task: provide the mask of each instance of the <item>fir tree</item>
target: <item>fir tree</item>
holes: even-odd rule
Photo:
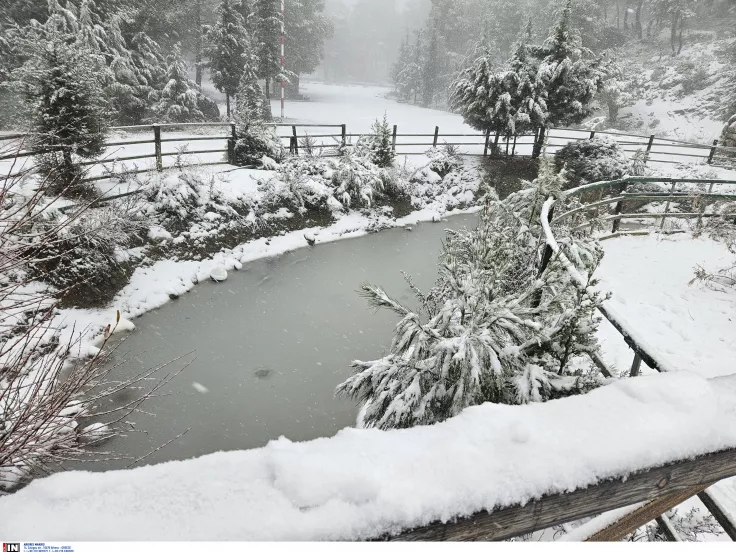
[[[602,86],[600,92],[600,97],[605,106],[608,110],[608,123],[614,125],[617,123],[619,110],[634,103],[634,95],[630,92],[632,83],[625,78],[623,69],[621,65],[612,59],[605,66]]]
[[[422,307],[414,311],[388,296],[379,286],[364,285],[362,291],[373,307],[390,309],[400,317],[388,355],[375,361],[353,363],[357,373],[337,388],[337,394],[361,401],[364,426],[385,429],[435,423],[459,414],[464,408],[488,401],[509,404],[537,402],[580,391],[595,383],[596,370],[589,361],[585,370],[570,372],[570,360],[596,351],[594,309],[601,300],[589,287],[580,291],[559,258],[553,258],[543,275],[539,276],[540,208],[549,194],[559,190],[561,178],[547,164],[534,184],[502,201],[489,199],[476,230],[448,232],[439,262],[439,278],[429,294],[422,293],[408,280]],[[560,241],[581,270],[592,274],[601,259],[600,249],[592,242],[561,232]]]
[[[311,73],[317,68],[324,58],[324,42],[332,38],[334,31],[332,23],[328,17],[323,13],[325,8],[325,0],[289,0],[285,16],[285,49],[287,53],[285,57],[286,69],[293,75],[290,75],[291,86],[289,87],[295,94],[299,93],[300,75]]]
[[[93,53],[68,42],[68,37],[60,33],[49,33],[41,43],[33,41],[33,49],[29,54],[29,59],[18,71],[15,76],[23,92],[32,125],[31,148],[44,153],[38,155],[38,165],[44,172],[53,173],[62,188],[69,187],[68,191],[79,193],[86,189],[80,184],[81,170],[74,158],[92,159],[101,153],[104,147],[105,109],[102,90],[98,78],[99,69],[104,67],[104,61]],[[54,192],[63,191],[55,187]]]
[[[441,71],[440,66],[438,46],[438,37],[436,28],[433,27],[431,31],[429,46],[427,51],[427,55],[422,74],[423,96],[423,104],[428,107],[433,106],[438,87],[438,82]]]
[[[176,44],[167,58],[167,83],[159,95],[159,99],[154,106],[154,112],[160,122],[172,122],[177,123],[202,121],[204,117],[198,106],[198,89],[195,83],[189,79],[185,63],[181,56],[179,44]]]
[[[270,103],[266,98],[258,82],[256,71],[256,66],[257,62],[254,56],[250,55],[246,55],[246,61],[238,89],[236,100],[238,122],[246,127],[259,122],[272,120],[271,114]]]
[[[230,99],[236,95],[246,61],[246,51],[249,45],[244,22],[242,15],[236,9],[239,5],[239,0],[222,0],[217,9],[217,23],[207,32],[208,46],[206,52],[209,60],[208,64],[212,72],[212,79],[216,88],[226,95],[227,109],[227,116],[229,120],[231,114]]]
[[[580,123],[594,112],[593,100],[601,85],[600,59],[594,59],[590,50],[582,47],[579,35],[571,28],[572,0],[568,0],[561,14],[558,24],[554,27],[551,35],[542,47],[534,49],[534,55],[541,60],[539,68],[539,78],[546,91],[547,123],[553,126],[566,126]],[[543,126],[534,153],[539,154],[544,139],[545,129]]]
[[[396,92],[400,94],[400,86],[402,73],[410,62],[410,45],[408,33],[402,41],[397,60],[392,64],[391,71],[391,77],[395,87]]]
[[[395,159],[395,153],[392,146],[392,130],[388,122],[386,114],[384,114],[383,120],[376,120],[372,126],[371,135],[367,140],[365,140],[363,146],[370,161],[379,168],[387,168],[392,167]]]
[[[266,97],[270,100],[271,96],[270,89],[272,81],[281,75],[280,62],[280,48],[281,14],[279,0],[255,0],[254,5],[254,25],[253,44],[258,62],[256,75],[265,80],[265,89]]]

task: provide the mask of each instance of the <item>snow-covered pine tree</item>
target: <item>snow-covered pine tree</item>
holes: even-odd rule
[[[295,95],[299,95],[300,75],[312,73],[319,65],[324,57],[324,47],[325,41],[331,39],[334,33],[332,22],[324,13],[325,5],[325,0],[290,0],[287,6],[285,17],[285,49],[287,53],[285,57],[286,70],[291,71],[289,91]]]
[[[392,167],[395,159],[395,153],[392,146],[392,129],[388,122],[387,116],[385,113],[383,119],[379,120],[377,119],[372,126],[371,136],[361,139],[355,150],[359,150],[375,165],[380,168],[387,168]]]
[[[438,83],[441,72],[439,56],[438,33],[436,26],[434,24],[429,31],[429,42],[424,66],[422,72],[422,95],[423,105],[431,108],[434,104],[436,96],[438,92]]]
[[[538,77],[539,60],[535,59],[526,41],[531,32],[530,27],[517,46],[512,57],[508,62],[509,68],[515,75],[516,88],[513,94],[515,102],[517,106],[515,114],[515,130],[517,134],[535,133],[545,124],[547,116],[546,90]]]
[[[573,4],[572,0],[567,0],[565,7],[562,11],[558,22],[551,34],[542,47],[533,48],[534,55],[540,59],[539,77],[546,91],[547,123],[553,126],[563,126],[580,123],[594,112],[593,100],[602,83],[602,72],[600,68],[600,59],[594,58],[592,52],[581,45],[580,37],[571,26]],[[535,153],[539,153],[544,140],[545,128],[541,128]]]
[[[266,98],[259,84],[256,72],[257,61],[249,49],[244,56],[245,62],[241,79],[239,85],[236,98],[236,119],[240,125],[247,127],[255,123],[272,120],[271,114],[270,103]]]
[[[231,98],[236,95],[246,62],[246,51],[249,47],[248,37],[246,32],[244,19],[237,9],[240,4],[240,0],[222,0],[216,9],[217,21],[207,32],[207,42],[206,55],[215,87],[226,95],[226,115],[230,120],[231,112]]]
[[[29,148],[41,152],[36,156],[39,168],[57,183],[51,193],[81,194],[91,191],[81,183],[82,171],[75,158],[93,159],[103,151],[106,120],[106,107],[98,76],[105,67],[104,60],[97,55],[68,40],[68,35],[47,29],[43,36],[35,35],[24,44],[25,53],[28,57],[26,62],[13,76],[23,93],[32,127]]]
[[[401,76],[406,67],[410,62],[410,45],[408,33],[402,41],[396,61],[392,64],[391,71],[391,77],[395,87],[395,91],[400,95],[400,86]]]
[[[167,82],[163,89],[158,95],[158,100],[154,105],[153,110],[159,122],[170,122],[177,123],[202,121],[204,117],[198,106],[197,98],[199,91],[195,83],[189,79],[186,64],[181,55],[180,46],[177,42],[172,49],[166,60],[167,66]]]
[[[611,60],[603,67],[603,80],[599,95],[602,102],[608,110],[608,125],[615,125],[617,124],[619,110],[633,104],[635,99],[633,94],[631,93],[632,83],[625,78],[623,68],[616,60]]]
[[[279,0],[254,0],[254,31],[252,40],[258,62],[257,73],[260,78],[265,80],[265,91],[267,99],[271,99],[271,84],[273,80],[279,77],[281,73],[280,64],[280,35],[281,13]]]
[[[555,256],[540,277],[541,226],[538,221],[542,202],[559,188],[561,179],[546,162],[539,177],[530,187],[501,201],[489,197],[477,229],[448,232],[439,261],[439,278],[428,294],[423,293],[407,278],[421,306],[416,312],[390,297],[381,287],[366,285],[361,290],[375,308],[389,308],[400,317],[388,355],[372,362],[354,362],[355,374],[336,389],[337,394],[361,401],[362,426],[388,429],[435,423],[458,414],[463,409],[486,401],[509,404],[536,402],[580,391],[596,383],[595,367],[566,375],[572,359],[596,350],[595,325],[591,312],[602,298],[579,292],[560,259]],[[602,251],[592,242],[561,231],[561,245],[580,270],[592,275],[600,260]]]

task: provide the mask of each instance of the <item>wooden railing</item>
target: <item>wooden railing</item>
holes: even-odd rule
[[[615,541],[623,538],[645,524],[663,517],[666,512],[694,496],[706,496],[704,503],[731,538],[736,540],[736,527],[732,516],[705,489],[722,480],[736,475],[736,449],[728,449],[687,460],[656,467],[568,493],[551,494],[525,504],[519,504],[488,512],[479,512],[469,517],[446,523],[436,523],[404,533],[393,540],[426,541],[442,541],[449,540],[468,541],[509,539],[628,506],[642,504],[613,518],[606,525],[585,538],[589,541]],[[676,534],[671,536],[664,533],[672,540],[677,540]]]
[[[183,123],[112,127],[110,131],[132,133],[132,139],[113,140],[106,143],[106,149],[150,144],[150,151],[137,155],[118,155],[109,151],[98,159],[82,162],[81,166],[92,167],[154,159],[154,168],[126,170],[128,174],[140,174],[152,169],[163,170],[165,158],[181,155],[223,154],[220,159],[199,163],[203,165],[233,164],[236,138],[236,125],[232,123]],[[696,144],[671,139],[621,133],[588,131],[577,129],[560,128],[546,130],[546,150],[550,153],[572,141],[581,140],[599,135],[609,136],[616,140],[626,153],[643,152],[645,161],[657,163],[684,163],[698,160],[709,163],[719,163],[736,157],[736,148],[719,147],[717,139],[712,145]],[[536,156],[535,145],[539,136],[530,134],[518,135],[506,141],[496,143],[491,133],[443,133],[437,125],[432,133],[399,133],[399,127],[394,125],[392,131],[392,148],[397,155],[423,155],[428,148],[446,144],[461,148],[460,154],[467,156],[488,156],[495,152],[518,156]],[[304,124],[270,123],[269,126],[275,127],[283,145],[294,155],[304,154],[301,142],[307,135],[313,142],[312,147],[329,155],[340,146],[371,134],[348,133],[347,124]],[[11,144],[10,151],[0,156],[0,161],[30,157],[42,152],[26,150],[23,146],[28,135],[20,134],[0,135],[0,144]],[[222,146],[206,149],[179,151],[164,151],[164,144],[188,144],[199,141],[226,141]],[[224,130],[223,134],[173,136],[165,134],[178,129],[195,129],[219,128]],[[113,175],[107,173],[85,178],[89,181],[106,179]],[[2,179],[13,178],[22,175],[20,171],[14,174],[5,174]],[[340,129],[336,133],[330,129]],[[324,131],[314,129],[329,129]]]
[[[724,193],[713,193],[715,187],[736,186],[736,180],[710,180],[646,177],[635,177],[586,185],[563,192],[559,198],[550,197],[545,203],[540,216],[546,240],[542,271],[553,255],[558,255],[579,285],[586,286],[585,281],[562,251],[554,235],[554,225],[576,214],[594,211],[590,221],[575,227],[572,231],[580,231],[598,224],[612,223],[612,234],[600,235],[598,239],[608,239],[622,235],[639,235],[664,230],[665,219],[673,217],[695,220],[696,229],[700,229],[704,217],[725,215],[705,212],[708,201],[723,201],[736,202],[736,194]],[[698,495],[732,540],[736,540],[736,526],[733,515],[727,512],[707,488],[720,478],[722,468],[725,477],[730,477],[736,469],[736,451],[729,451],[721,455],[713,455],[692,461],[689,468],[697,479],[682,480],[683,486],[675,491],[669,483],[669,478],[662,480],[667,488],[667,493],[636,510],[628,512],[606,529],[597,533],[589,540],[617,540],[693,496]],[[676,369],[635,330],[634,326],[608,304],[604,303],[598,309],[616,329],[635,354],[629,373],[630,378],[639,376],[642,362],[658,371],[671,371]],[[626,202],[665,201],[664,213],[622,213]],[[608,192],[606,199],[596,198],[591,202],[565,211],[555,217],[554,206],[560,203],[563,207],[568,199],[594,196],[596,191],[601,196]],[[622,231],[619,223],[625,218],[660,221],[654,229]],[[657,183],[669,186],[668,192],[627,192],[631,186],[644,183]],[[670,205],[675,202],[694,202],[698,206],[685,213],[670,213]],[[673,541],[679,539],[665,518],[658,518],[658,524]],[[613,213],[601,217],[598,212],[601,207],[613,206]],[[715,457],[723,458],[725,463],[721,466],[710,464]],[[637,496],[637,500],[631,498],[629,505],[653,498]],[[627,505],[627,504],[605,508],[601,512]],[[678,185],[686,185],[687,189],[677,190]],[[631,485],[622,484],[622,492]],[[657,473],[652,469],[648,474]]]
[[[543,258],[542,271],[553,255],[561,253],[553,234],[553,226],[575,215],[588,214],[587,221],[574,227],[573,231],[583,232],[610,223],[612,227],[612,233],[598,236],[599,241],[623,235],[641,235],[664,230],[665,221],[670,218],[695,220],[696,229],[701,228],[703,218],[723,215],[706,212],[708,201],[736,201],[736,194],[722,193],[713,193],[715,187],[736,186],[736,180],[711,180],[659,177],[630,177],[623,179],[589,184],[562,192],[559,198],[549,198],[545,203],[542,216],[547,242]],[[642,361],[651,368],[661,372],[674,370],[670,363],[636,331],[634,327],[610,306],[604,303],[599,310],[623,337],[625,341],[634,352],[630,375],[635,376],[639,374]],[[664,213],[623,213],[626,203],[659,201],[665,203]],[[633,230],[621,230],[621,220],[633,220],[641,221],[653,220],[658,223],[655,228],[640,228]],[[657,183],[669,187],[668,192],[627,192],[633,185]],[[690,202],[698,205],[689,212],[672,213],[670,209],[673,202]],[[567,200],[586,198],[594,200],[564,211]],[[599,357],[594,359],[605,374],[613,373]],[[600,208],[613,209],[612,213],[600,215]],[[678,186],[687,185],[688,189],[677,190]],[[580,274],[572,274],[583,284]],[[693,187],[707,188],[706,193]],[[555,216],[555,206],[560,204],[560,208]],[[574,272],[572,264],[567,267]]]

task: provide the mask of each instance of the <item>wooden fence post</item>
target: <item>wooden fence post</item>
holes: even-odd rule
[[[713,158],[715,154],[719,142],[716,138],[716,140],[714,140],[713,145],[710,151],[707,163],[712,165]]]
[[[438,140],[439,134],[439,126],[436,126],[435,129],[433,143],[433,147],[437,147]]]
[[[230,125],[230,137],[228,140],[228,163],[235,166],[235,149],[237,138],[236,126],[233,122]]]
[[[594,130],[590,132],[589,140],[590,138],[590,140],[594,139],[595,135],[596,135],[596,131]]]
[[[616,216],[621,215],[623,208],[623,200],[621,200],[616,203],[614,214]],[[614,234],[618,232],[620,227],[620,223],[621,219],[618,218],[613,220],[612,233]],[[628,187],[625,183],[619,195],[621,195],[625,193]]]
[[[156,167],[157,171],[162,171],[163,169],[162,151],[161,140],[161,130],[160,125],[156,124],[152,126],[154,134],[155,154],[156,163]]]
[[[392,142],[392,150],[395,154],[396,149],[397,131],[397,125],[393,125]]]
[[[649,140],[645,154],[644,162],[645,164],[648,162],[650,153],[653,146],[653,143],[655,139],[655,135],[653,134],[652,134],[649,139]]]
[[[298,137],[297,133],[297,129],[296,125],[292,125],[292,131],[293,135],[292,139],[293,141],[293,147],[295,155],[299,155]]]
[[[342,124],[341,126],[342,146],[343,147],[345,147],[347,142],[346,141],[346,133],[347,135],[346,128],[346,124]]]
[[[696,233],[701,231],[702,227],[702,220],[705,209],[706,198],[700,197],[700,204],[699,208],[698,219],[696,229]],[[707,194],[711,194],[714,184],[715,183],[711,182],[708,189]]]
[[[665,216],[662,217],[660,225],[660,229],[663,230],[666,218],[666,214],[668,213],[670,209],[670,205],[676,186],[676,182],[673,182],[670,191],[670,195],[667,200],[665,209],[664,214]]]
[[[634,360],[633,360],[630,372],[630,377],[635,377],[639,375],[642,361],[642,359],[638,352],[635,352]]]

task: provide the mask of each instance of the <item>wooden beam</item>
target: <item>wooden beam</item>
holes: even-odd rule
[[[610,542],[619,541],[640,527],[661,516],[668,511],[707,488],[711,484],[705,484],[666,495],[644,505],[587,539],[587,542]],[[670,540],[676,540],[666,529],[665,532]]]
[[[720,503],[713,494],[712,490],[708,489],[698,494],[698,497],[718,522],[732,541],[736,541],[736,515],[731,513],[724,509]]]
[[[628,475],[628,477],[604,481],[596,485],[568,493],[548,495],[524,505],[516,505],[488,512],[484,510],[469,517],[446,523],[436,522],[428,526],[408,531],[392,539],[406,541],[437,541],[454,540],[463,541],[486,540],[502,540],[576,520],[640,502],[651,501],[674,495],[689,497],[717,481],[736,475],[736,449],[731,449],[675,463]],[[650,521],[660,514],[655,514],[646,521]]]

